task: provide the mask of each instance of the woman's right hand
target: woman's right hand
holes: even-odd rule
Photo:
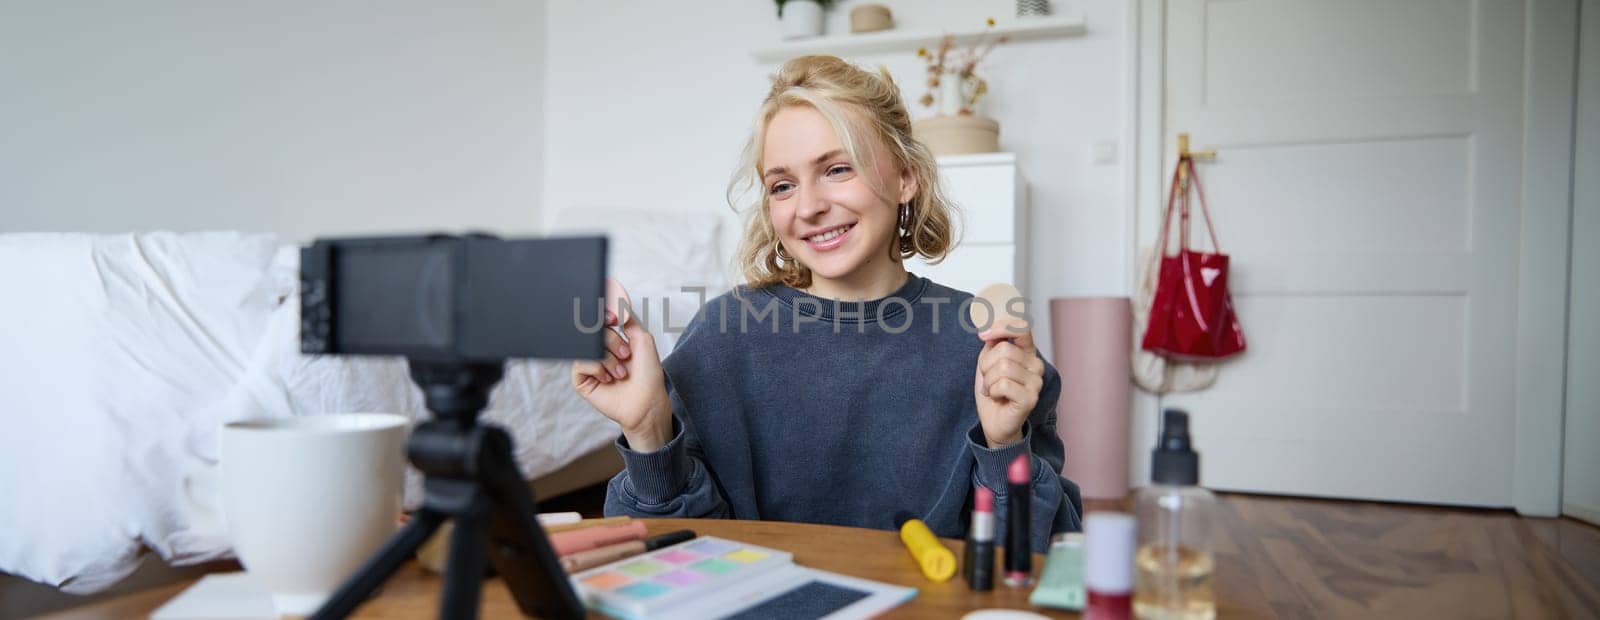
[[[605,357],[601,360],[578,360],[573,363],[571,376],[574,389],[598,411],[619,425],[632,451],[654,452],[673,438],[670,402],[665,389],[664,374],[653,338],[632,313],[626,313],[628,322],[621,327],[622,335],[614,328],[618,317],[608,310],[605,331]]]

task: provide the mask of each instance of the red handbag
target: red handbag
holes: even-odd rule
[[[1157,248],[1161,255],[1157,282],[1142,348],[1172,359],[1187,360],[1220,360],[1243,351],[1247,346],[1227,287],[1229,256],[1220,251],[1201,185],[1191,158],[1182,157],[1175,171]],[[1189,244],[1189,180],[1193,181],[1214,253],[1191,250]],[[1167,256],[1168,233],[1175,205],[1180,218],[1179,246],[1176,255]]]

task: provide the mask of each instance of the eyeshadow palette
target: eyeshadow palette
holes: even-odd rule
[[[769,612],[785,617],[840,618],[868,617],[913,598],[916,590],[796,566],[790,553],[714,537],[703,537],[574,574],[570,578],[586,605],[601,612],[628,619],[719,618],[737,615],[771,616]]]

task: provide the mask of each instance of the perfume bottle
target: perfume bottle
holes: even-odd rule
[[[1216,617],[1212,581],[1214,563],[1211,535],[1216,509],[1215,495],[1198,485],[1198,455],[1192,448],[1188,427],[1189,417],[1185,411],[1167,408],[1164,412],[1159,442],[1152,452],[1152,483],[1138,492],[1135,502],[1139,531],[1139,544],[1135,559],[1134,613],[1138,618],[1154,620],[1209,620]]]

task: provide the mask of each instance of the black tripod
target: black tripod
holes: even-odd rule
[[[490,390],[503,376],[503,361],[434,363],[409,360],[411,377],[424,391],[426,406],[436,417],[413,430],[408,442],[408,457],[425,475],[425,501],[422,509],[326,601],[312,619],[346,618],[448,519],[455,520],[440,606],[440,618],[467,619],[477,618],[486,559],[492,561],[524,614],[550,618],[581,618],[585,612],[537,522],[534,499],[513,461],[511,437],[502,429],[478,423],[477,416],[487,403]]]

